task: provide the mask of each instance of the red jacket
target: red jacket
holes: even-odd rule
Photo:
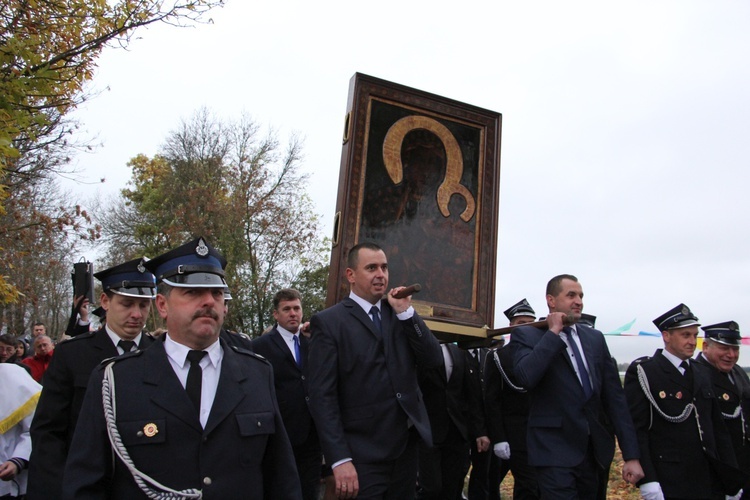
[[[52,356],[54,352],[54,350],[43,356],[35,356],[23,359],[21,362],[30,367],[32,376],[34,380],[40,383],[42,378],[48,367]]]

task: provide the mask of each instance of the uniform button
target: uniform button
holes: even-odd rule
[[[203,484],[207,486],[211,485],[212,483],[212,479],[209,477],[204,477],[203,480]]]
[[[208,437],[206,436],[205,435],[202,439],[202,440],[205,444],[208,440]]]
[[[137,437],[142,437],[144,436],[144,432],[142,431],[138,431],[137,433]]]
[[[259,420],[257,423],[257,427],[261,427],[261,423]]]
[[[307,401],[309,401],[309,396],[306,396],[305,399]]]
[[[399,400],[401,397],[401,393],[397,393],[396,396]]]

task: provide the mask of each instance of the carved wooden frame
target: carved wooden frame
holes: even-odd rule
[[[384,247],[391,268],[390,287],[414,282],[412,274],[420,274],[432,285],[413,297],[415,307],[432,329],[450,334],[482,336],[485,328],[492,327],[494,311],[500,163],[501,117],[498,113],[358,73],[351,79],[344,133],[328,287],[327,305],[333,305],[348,295],[349,287],[346,281],[346,256],[349,249],[361,241],[372,241]],[[434,270],[422,269],[422,262],[438,262],[441,257],[451,258],[450,252],[457,254],[450,263]],[[405,168],[402,159],[414,156],[415,160]],[[435,207],[430,206],[432,198],[422,194],[435,192]],[[437,165],[444,155],[443,170],[430,164]],[[460,288],[453,296],[449,287]]]

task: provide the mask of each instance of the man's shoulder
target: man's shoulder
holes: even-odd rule
[[[342,301],[315,314],[311,319],[311,324],[313,320],[320,321],[329,321],[346,317],[352,311],[354,307],[358,307],[356,303],[351,299],[347,297]]]
[[[244,361],[248,361],[252,363],[258,363],[257,366],[261,366],[265,368],[270,368],[271,366],[270,362],[263,356],[257,353],[245,348],[241,346],[229,344],[225,344],[225,353],[227,349],[228,350],[237,355]]]
[[[72,350],[81,348],[81,346],[86,346],[97,339],[101,335],[107,335],[103,329],[98,329],[100,330],[91,331],[72,337],[66,339],[58,343],[55,347],[55,352],[67,352]]]

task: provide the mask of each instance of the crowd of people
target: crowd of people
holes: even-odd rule
[[[227,261],[203,238],[197,238],[153,259],[138,258],[99,272],[102,328],[89,330],[88,302],[77,297],[68,329],[73,336],[54,347],[42,324],[32,326],[33,354],[26,355],[26,344],[10,335],[0,335],[0,376],[3,380],[0,414],[0,498],[56,499],[103,498],[228,498],[317,500],[321,498],[487,500],[500,498],[500,485],[509,471],[514,478],[513,499],[605,499],[616,441],[623,456],[622,478],[639,488],[643,499],[740,499],[750,494],[750,379],[738,366],[740,327],[732,321],[702,327],[705,339],[702,353],[695,355],[700,322],[684,303],[654,319],[665,347],[630,364],[623,383],[594,317],[583,313],[583,288],[575,276],[564,274],[551,278],[546,289],[547,316],[542,326],[526,298],[504,311],[513,329],[509,342],[498,339],[488,346],[464,349],[453,343],[440,343],[416,311],[403,287],[389,288],[388,256],[374,243],[355,244],[346,257],[350,296],[304,322],[302,296],[292,288],[280,289],[273,298],[274,327],[255,339],[222,328],[231,299],[224,276]],[[152,306],[165,321],[166,331],[157,336],[143,331]]]

